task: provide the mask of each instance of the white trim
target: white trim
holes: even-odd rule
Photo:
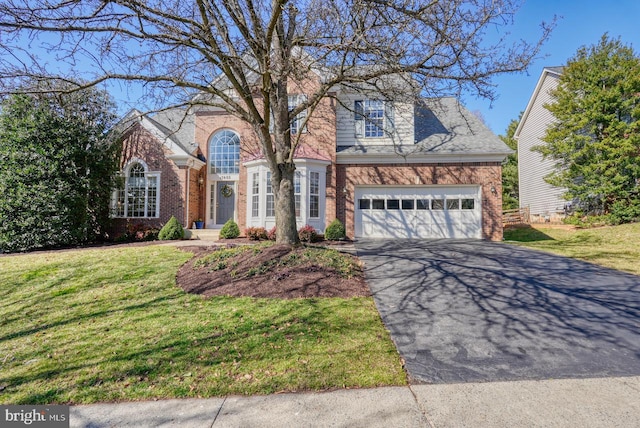
[[[518,139],[524,123],[525,123],[533,107],[541,89],[542,89],[545,80],[548,75],[560,76],[563,74],[552,70],[548,68],[543,68],[541,75],[530,98],[525,110],[516,129],[514,133],[514,138]]]
[[[343,154],[337,153],[336,160],[336,164],[396,164],[400,163],[409,164],[456,163],[489,162],[501,162],[509,155],[504,153],[461,154],[460,155],[442,154],[413,154],[405,157],[393,154]]]
[[[316,159],[308,158],[295,158],[293,164],[303,166],[310,165],[327,166],[331,164],[331,161],[325,160]],[[268,166],[266,159],[262,158],[244,162],[242,165],[248,168],[252,168],[258,166]]]
[[[123,179],[124,185],[124,191],[126,192],[128,184],[128,180],[131,167],[135,164],[139,164],[143,166],[145,182],[151,177],[156,179],[156,195],[155,200],[156,204],[154,216],[144,215],[146,216],[129,216],[128,209],[127,194],[124,195],[125,199],[124,215],[113,215],[113,205],[118,203],[118,198],[119,192],[123,189],[115,188],[112,194],[112,211],[111,218],[137,219],[160,218],[161,190],[161,171],[149,171],[148,165],[144,160],[134,157],[127,162],[120,175]],[[149,197],[149,186],[145,184],[145,204],[144,209],[146,215],[148,211]]]
[[[300,174],[300,216],[295,217],[298,228],[308,224],[312,226],[320,232],[324,231],[326,215],[326,168],[331,162],[311,160],[307,160],[300,162],[296,161],[297,167],[295,172]],[[275,225],[275,217],[267,217],[266,214],[266,183],[267,175],[270,171],[265,160],[261,159],[259,160],[251,161],[244,164],[247,168],[246,199],[246,211],[247,227],[263,227],[269,231]],[[315,172],[319,174],[319,203],[318,209],[319,217],[313,219],[309,215],[309,176],[311,172]],[[259,186],[258,193],[258,217],[252,217],[253,173],[258,173]]]
[[[200,169],[203,166],[207,164],[201,160],[190,155],[185,156],[183,155],[168,155],[166,157],[174,162],[176,166],[181,167],[187,167],[196,169]]]

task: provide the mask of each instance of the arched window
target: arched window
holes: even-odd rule
[[[210,159],[210,174],[239,174],[240,148],[240,138],[235,132],[228,130],[222,130],[214,135],[211,139],[209,147]]]
[[[116,190],[113,205],[113,215],[116,217],[130,218],[135,217],[158,217],[159,179],[159,173],[154,173],[148,172],[145,164],[140,161],[133,161],[125,168],[120,188]]]

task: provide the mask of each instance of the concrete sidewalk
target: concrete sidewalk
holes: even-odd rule
[[[266,396],[232,397],[209,399],[166,400],[150,402],[72,406],[71,411],[71,427],[299,427],[526,427],[623,427],[640,426],[640,377],[581,379],[428,385],[337,391],[321,393],[283,394]]]

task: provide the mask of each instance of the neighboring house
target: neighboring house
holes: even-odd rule
[[[302,130],[295,121],[291,132],[301,133],[301,143],[296,152],[295,200],[298,227],[308,224],[322,232],[334,218],[344,222],[348,237],[465,238],[502,240],[501,197],[501,162],[512,151],[454,98],[428,99],[417,105],[362,96],[346,89],[339,89],[322,100]],[[116,228],[122,231],[126,223],[139,222],[152,225],[164,223],[173,215],[187,228],[198,218],[204,219],[206,228],[219,228],[229,219],[234,219],[241,228],[260,226],[269,229],[275,224],[274,199],[271,189],[269,169],[249,126],[220,108],[200,108],[187,111],[173,108],[148,117],[132,110],[124,120],[122,171],[124,187],[114,194],[113,207]],[[320,76],[315,76],[290,99],[292,106],[313,89]]]
[[[548,126],[556,120],[551,112],[545,108],[545,105],[554,101],[549,92],[557,87],[559,78],[562,73],[563,67],[548,67],[543,69],[542,73],[514,135],[518,142],[519,199],[521,207],[529,207],[533,221],[548,221],[563,216],[567,202],[562,196],[566,189],[551,186],[543,179],[554,170],[554,161],[549,159],[545,160],[539,152],[532,151],[533,147],[544,144],[543,140]]]

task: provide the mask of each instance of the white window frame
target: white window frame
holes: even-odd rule
[[[320,173],[317,171],[309,171],[308,176],[308,186],[309,190],[308,203],[308,217],[316,219],[320,217]]]
[[[123,181],[123,187],[116,189],[113,194],[112,199],[112,218],[160,218],[160,179],[161,173],[158,171],[149,171],[148,165],[142,159],[132,159],[127,164],[120,175]],[[140,165],[144,171],[143,176],[144,180],[143,215],[132,216],[133,207],[130,207],[129,188],[129,180],[131,171],[136,165]],[[155,186],[149,186],[149,182],[155,178]],[[155,193],[154,204],[150,204],[150,201],[153,196],[154,189]],[[155,212],[149,215],[150,209],[155,206]]]
[[[271,179],[271,172],[267,171],[266,175],[265,198],[265,217],[270,218],[275,218],[275,197],[273,191]]]
[[[251,197],[251,218],[258,218],[260,215],[260,173],[255,171],[252,175],[252,181],[251,188],[252,186]]]
[[[355,138],[374,139],[379,139],[389,136],[394,130],[394,108],[392,102],[375,99],[354,100]]]
[[[299,228],[308,223],[321,232],[325,229],[326,213],[326,170],[330,162],[317,160],[297,159],[294,177],[294,193],[296,213],[296,220]],[[246,208],[247,227],[264,227],[268,230],[275,225],[275,216],[267,216],[267,197],[272,195],[267,193],[267,182],[270,178],[270,171],[265,161],[262,159],[245,163],[248,178],[246,186],[247,201]],[[311,217],[309,212],[310,208],[309,199],[310,186],[309,182],[312,173],[317,174],[318,182],[318,217]],[[254,184],[253,179],[256,173],[258,175],[259,185],[259,193],[258,198],[254,198]],[[253,215],[256,201],[260,213],[257,217]]]
[[[208,146],[209,152],[209,162],[208,169],[210,175],[218,174],[219,175],[235,175],[239,174],[240,155],[240,135],[231,129],[221,129],[211,136]],[[224,160],[224,165],[218,165],[217,162]],[[233,144],[229,143],[237,142]]]
[[[290,128],[291,135],[295,135],[299,133],[306,133],[307,131],[306,121],[307,115],[307,110],[303,109],[298,115],[291,119]],[[288,96],[288,109],[290,113],[299,105],[307,101],[307,94],[295,94]],[[302,124],[302,130],[300,128]]]
[[[295,171],[294,176],[294,194],[295,212],[296,218],[301,218],[301,210],[302,188],[302,175],[301,171]]]

